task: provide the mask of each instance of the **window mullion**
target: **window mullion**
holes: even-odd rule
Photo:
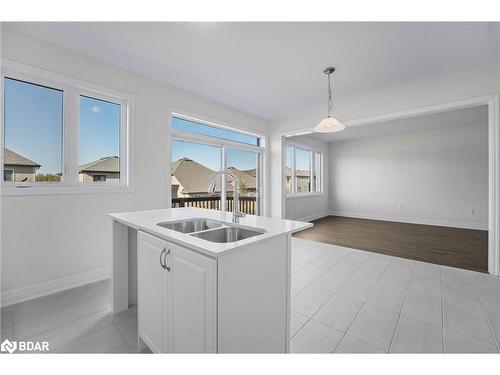
[[[226,179],[224,174],[222,177],[221,175],[221,211],[226,211],[227,207],[227,198],[226,183]],[[227,167],[227,146],[224,144],[222,144],[221,149],[221,170],[225,170]]]
[[[64,143],[63,141],[64,179],[64,184],[66,185],[73,186],[77,184],[78,180],[78,109],[78,102],[77,98],[78,94],[75,89],[69,88],[64,91],[64,99],[63,108],[64,108],[63,135]]]
[[[315,188],[316,182],[316,177],[314,165],[315,155],[314,157],[314,152],[310,151],[309,154],[309,164],[310,184],[310,192],[315,192],[316,190],[316,186]]]
[[[296,194],[296,165],[295,158],[296,154],[295,152],[296,150],[294,146],[292,146],[292,161],[291,182],[291,186],[292,194]]]

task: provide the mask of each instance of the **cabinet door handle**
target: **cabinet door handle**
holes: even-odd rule
[[[163,259],[163,254],[166,253],[166,248],[164,248],[161,253],[160,256],[160,264],[164,270],[166,268],[166,264],[164,264]]]
[[[171,267],[169,267],[166,265],[167,261],[167,257],[169,253],[170,254],[171,251],[170,248],[166,251],[164,264],[164,269],[165,269],[170,272],[171,271]]]

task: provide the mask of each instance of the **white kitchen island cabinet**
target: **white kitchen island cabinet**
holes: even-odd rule
[[[194,208],[180,208],[110,214],[113,218],[113,270],[112,281],[113,311],[117,313],[138,302],[138,330],[139,344],[148,346],[153,352],[162,353],[287,353],[289,349],[290,315],[290,299],[291,233],[311,226],[313,224],[248,215],[237,224],[232,223],[232,213]],[[244,232],[253,229],[255,233],[252,237],[218,243],[167,228],[158,224],[173,223],[201,219],[213,220],[224,227],[239,228]]]
[[[138,324],[139,336],[153,352],[172,353],[216,353],[216,306],[217,302],[216,293],[217,286],[216,279],[216,261],[205,256],[143,232],[139,230],[138,241]]]

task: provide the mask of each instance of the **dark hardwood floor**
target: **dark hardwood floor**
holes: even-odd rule
[[[405,258],[483,272],[487,272],[488,231],[394,222],[331,216],[313,221],[314,227],[295,234],[298,238],[306,239]]]

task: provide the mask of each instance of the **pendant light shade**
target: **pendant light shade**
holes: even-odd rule
[[[328,76],[328,112],[327,117],[320,121],[320,123],[313,128],[313,132],[325,133],[338,132],[344,130],[346,127],[335,118],[330,115],[333,107],[333,103],[331,90],[331,86],[330,75],[335,71],[335,67],[328,67],[324,69],[324,73]]]
[[[319,124],[314,127],[313,130],[314,132],[323,133],[338,132],[344,130],[346,127],[336,119],[333,117],[327,117],[323,119],[322,119]]]

